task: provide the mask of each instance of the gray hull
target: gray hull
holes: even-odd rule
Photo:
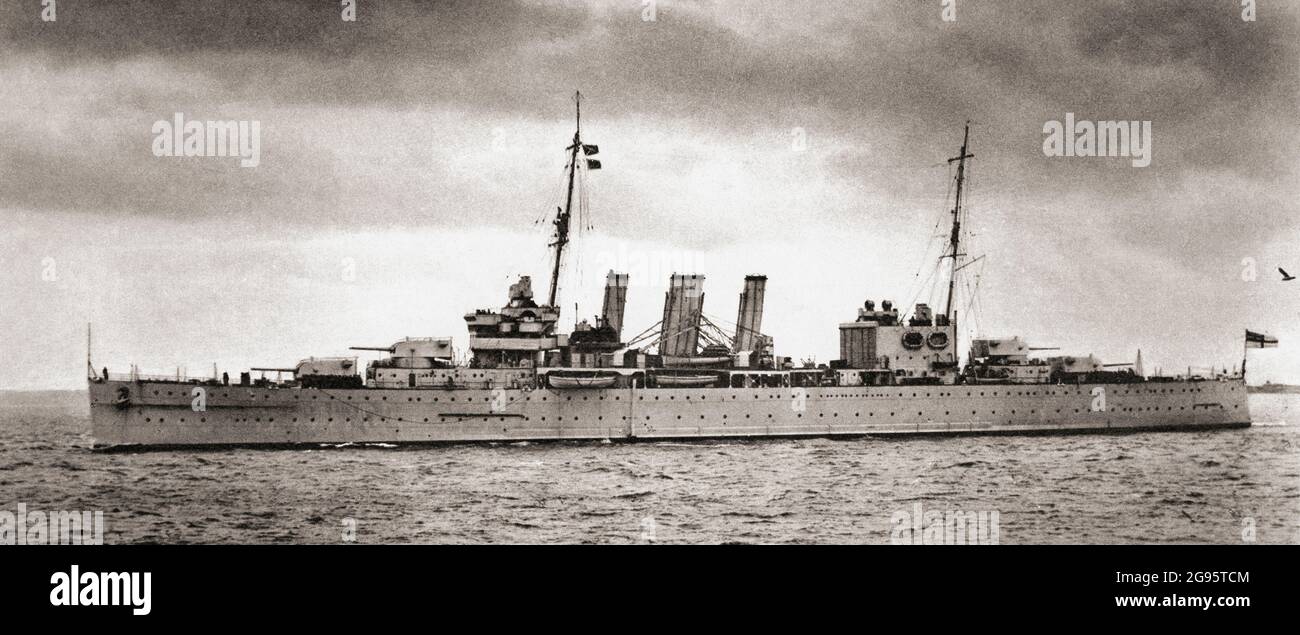
[[[1161,429],[1186,430],[1249,426],[1250,422],[1244,380],[1161,382],[1126,384],[906,386],[783,388],[687,388],[563,390],[325,389],[198,385],[168,382],[93,381],[89,386],[92,432],[96,447],[241,446],[308,444],[660,439],[945,434],[1033,434]]]

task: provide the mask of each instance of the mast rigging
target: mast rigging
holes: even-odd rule
[[[973,158],[973,154],[968,153],[968,145],[970,121],[967,120],[963,140],[959,156],[948,160],[949,164],[957,161],[956,188],[954,207],[952,211],[953,220],[949,242],[949,253],[943,257],[951,258],[950,274],[946,304],[945,313],[951,320],[954,316],[952,314],[956,275],[959,269],[958,258],[962,255],[959,251],[963,187],[965,174],[966,159]]]
[[[553,222],[555,229],[555,239],[549,246],[555,250],[547,303],[548,306],[556,306],[559,278],[564,248],[569,242],[570,219],[572,214],[573,196],[579,155],[581,151],[588,170],[601,169],[600,160],[584,158],[598,153],[598,146],[583,144],[581,140],[581,92],[575,92],[576,125],[572,145],[565,149],[570,153],[565,204],[563,208],[557,208],[556,218]]]

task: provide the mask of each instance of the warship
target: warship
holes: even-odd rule
[[[969,122],[958,155],[948,161],[955,170],[950,224],[936,269],[945,270],[947,291],[942,312],[917,303],[909,313],[889,300],[865,302],[839,325],[839,358],[821,366],[775,355],[774,337],[762,330],[766,276],[745,276],[734,329],[725,329],[703,314],[705,276],[691,272],[671,275],[660,322],[631,337],[623,337],[629,274],[609,271],[600,314],[562,333],[557,293],[574,211],[575,181],[585,182],[589,171],[601,168],[598,146],[583,142],[580,93],[574,135],[567,148],[565,201],[550,218],[550,277],[545,297],[535,296],[530,276],[509,285],[505,306],[466,313],[469,355],[459,361],[451,337],[405,337],[388,346],[351,348],[381,353],[363,368],[356,357],[309,357],[290,367],[249,369],[232,382],[228,375],[194,378],[99,371],[87,359],[92,438],[95,448],[596,440],[632,440],[942,434],[1029,434],[1149,430],[1196,430],[1250,426],[1245,371],[1197,376],[1146,376],[1139,360],[1133,364],[1104,364],[1094,356],[1046,356],[1020,338],[971,338],[964,361],[959,353],[955,282],[968,260],[961,250],[968,213],[964,188],[971,159]],[[1275,345],[1276,340],[1247,331],[1246,347]]]

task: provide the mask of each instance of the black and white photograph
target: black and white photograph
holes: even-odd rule
[[[1030,546],[1195,546],[1180,559],[1213,552],[1217,567],[1104,567],[1089,592],[1112,609],[1244,615],[1265,575],[1232,565],[1236,555],[1300,542],[1300,2],[1283,0],[3,0],[0,27],[0,551],[41,561],[26,588],[51,612],[140,616],[165,610],[163,574],[140,552],[178,563],[208,544],[246,562],[317,545],[325,555],[365,548],[417,562],[430,546],[614,546],[851,545],[862,558],[967,557],[1050,559]],[[75,562],[98,553],[118,568]]]

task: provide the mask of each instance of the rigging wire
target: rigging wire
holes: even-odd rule
[[[930,238],[918,264],[917,270],[913,277],[914,284],[912,296],[908,303],[902,306],[904,311],[909,307],[914,307],[917,300],[924,295],[932,306],[937,301],[935,297],[939,283],[938,277],[942,264],[943,243],[940,239],[945,237],[939,233],[946,217],[950,212],[947,206],[947,201],[951,197],[955,182],[952,170],[951,164],[947,164],[947,189],[945,195],[940,204],[940,210],[935,217],[935,221],[930,234]],[[928,268],[930,272],[925,279],[916,285],[916,280],[920,278],[921,272]],[[930,255],[937,244],[940,252],[935,256]],[[938,167],[942,164],[936,164],[930,167]]]
[[[575,185],[578,189],[576,217],[571,227],[576,239],[576,245],[569,250],[574,264],[568,280],[570,289],[580,289],[585,278],[585,251],[584,246],[587,241],[582,239],[587,236],[590,222],[588,212],[587,168],[585,156],[582,148],[578,148],[575,158]],[[581,316],[581,311],[577,301],[578,297],[575,293],[573,322],[575,326]]]
[[[982,276],[987,260],[982,260],[975,276],[975,284],[971,285],[969,275],[964,281],[968,298],[967,306],[965,310],[977,327],[982,326],[983,306],[978,294],[982,280]],[[970,206],[964,206],[962,216],[962,240],[966,243],[966,253],[973,253],[976,245],[973,232],[970,231],[967,221],[970,213]],[[973,166],[968,166],[966,179],[968,183],[966,187],[968,201],[976,190],[977,182],[974,172]]]

